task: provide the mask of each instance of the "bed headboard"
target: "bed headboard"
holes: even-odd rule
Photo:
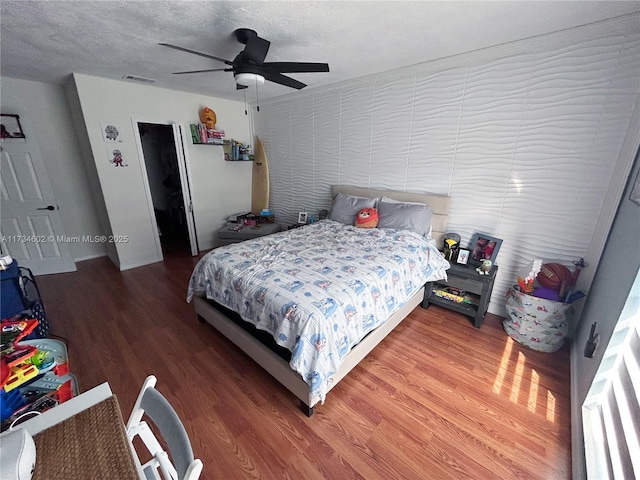
[[[385,196],[394,200],[410,202],[420,202],[428,204],[431,208],[433,212],[432,221],[432,236],[436,241],[438,247],[441,248],[443,244],[443,239],[447,227],[450,197],[446,195],[415,193],[390,190],[366,188],[347,185],[334,185],[332,188],[332,199],[339,193],[356,196],[372,198]]]

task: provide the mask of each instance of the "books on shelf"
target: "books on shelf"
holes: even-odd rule
[[[240,142],[230,139],[232,140],[224,140],[223,147],[224,155],[224,159],[228,161],[235,161],[252,160],[252,156],[250,153],[250,145],[245,145]]]
[[[206,124],[190,124],[190,131],[193,144],[200,144],[219,145],[223,146],[224,159],[228,161],[251,161],[253,158],[250,145],[246,145],[241,142],[231,139],[225,139],[225,130],[219,130],[207,129]]]
[[[220,130],[208,129],[205,124],[191,124],[190,127],[191,132],[192,140],[194,144],[217,144],[222,145],[224,140],[225,132],[224,130]]]
[[[478,306],[478,296],[464,291],[454,287],[437,284],[436,285],[433,290],[433,295],[446,299],[455,303],[471,305]]]

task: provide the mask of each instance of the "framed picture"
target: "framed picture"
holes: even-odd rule
[[[2,139],[9,138],[17,138],[24,139],[25,137],[19,119],[19,115],[7,114],[2,113],[0,116],[0,135]]]
[[[466,249],[459,249],[457,259],[457,263],[460,264],[466,265],[467,264],[469,259],[470,251]]]
[[[306,224],[307,223],[308,213],[306,212],[300,212],[298,216],[298,223],[302,224]]]
[[[492,264],[496,265],[496,258],[502,243],[502,239],[480,233],[475,233],[472,238],[470,246],[471,249],[468,261],[473,265],[480,265],[483,260],[487,259],[491,260]]]

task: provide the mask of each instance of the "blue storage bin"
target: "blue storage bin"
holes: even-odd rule
[[[49,333],[49,324],[37,284],[31,270],[25,267],[20,267],[17,261],[13,259],[13,262],[7,266],[7,270],[0,270],[2,280],[1,291],[1,319],[11,318],[21,314],[23,318],[34,318],[38,320],[38,325],[33,333],[26,338],[38,338],[47,337]]]
[[[8,318],[20,313],[26,308],[23,302],[23,297],[19,282],[20,274],[18,263],[14,260],[11,264],[8,265],[6,270],[0,270],[1,285],[0,292],[0,301],[1,319]]]
[[[17,410],[22,407],[26,404],[20,390],[16,388],[7,393],[3,387],[0,391],[0,421],[4,422],[6,420]]]

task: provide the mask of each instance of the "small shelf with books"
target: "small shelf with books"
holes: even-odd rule
[[[480,295],[465,291],[455,287],[449,286],[445,284],[436,283],[434,284],[432,293],[433,295],[462,306],[468,305],[476,308],[479,305]]]
[[[422,306],[426,309],[431,303],[447,308],[472,318],[472,323],[476,328],[480,328],[488,307],[489,301],[498,268],[495,264],[488,275],[480,275],[472,266],[453,264],[447,272],[448,279],[426,283],[424,300]]]
[[[232,139],[225,139],[223,143],[224,157],[224,161],[253,161],[254,157],[251,153],[251,147],[240,142]]]
[[[217,145],[223,147],[224,156],[224,160],[229,161],[253,161],[254,157],[251,151],[251,147],[233,139],[225,139],[225,130],[217,130],[207,129],[206,124],[191,124],[190,129],[193,145]]]
[[[190,130],[193,144],[222,145],[223,145],[225,134],[225,130],[212,129],[208,129],[205,124],[190,124]]]

